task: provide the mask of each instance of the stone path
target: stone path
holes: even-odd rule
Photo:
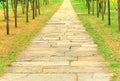
[[[81,23],[78,19],[76,14],[73,9],[69,0],[64,0],[64,2],[60,8],[48,22],[43,30],[31,43],[20,55],[17,61],[18,62],[15,62],[11,63],[12,66],[8,68],[8,70],[4,76],[0,78],[0,81],[110,81],[111,74],[106,72],[106,68],[107,64],[106,62],[103,62],[102,58],[98,55],[99,53],[97,49],[97,45],[93,43],[93,40],[91,36],[87,33],[85,29]]]

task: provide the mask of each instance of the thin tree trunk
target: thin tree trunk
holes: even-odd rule
[[[99,17],[99,0],[97,0],[97,17]]]
[[[38,0],[38,14],[40,14],[40,0]]]
[[[38,10],[37,0],[35,0],[35,16],[37,16],[37,8]]]
[[[110,14],[110,0],[108,0],[108,25],[112,24],[111,23]]]
[[[87,0],[87,4],[88,10],[88,14],[90,14],[90,2],[91,1]]]
[[[8,12],[9,14],[8,7],[8,0],[6,0],[6,32],[8,36],[10,34],[9,29],[9,16]]]
[[[34,7],[35,9],[34,2],[34,0],[32,0],[33,3],[32,3],[33,15],[33,19],[35,19],[35,12]]]
[[[28,0],[26,0],[26,22],[29,22],[28,15],[28,4],[29,4]]]
[[[15,9],[14,13],[15,19],[15,26],[17,29],[17,0],[14,0],[14,3],[15,7],[14,5]]]
[[[94,15],[94,0],[92,0],[92,15]]]
[[[101,5],[102,11],[102,22],[104,19],[104,6],[102,1]]]

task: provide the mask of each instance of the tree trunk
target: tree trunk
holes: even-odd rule
[[[37,0],[35,0],[35,16],[37,16],[37,8],[38,10]]]
[[[31,1],[34,3],[32,3],[33,15],[33,19],[35,19],[35,12],[34,8],[35,10],[34,0]]]
[[[92,15],[94,15],[94,0],[92,0]]]
[[[90,0],[87,0],[87,4],[88,10],[88,14],[90,14]]]
[[[99,0],[97,0],[97,17],[99,17]]]
[[[38,0],[38,14],[40,14],[40,0]]]
[[[101,5],[102,11],[102,22],[104,19],[104,6],[102,1]]]
[[[14,0],[14,5],[15,9],[14,13],[15,19],[15,26],[17,29],[17,0]]]
[[[110,0],[108,0],[108,25],[112,24],[111,23],[110,14]]]
[[[26,22],[29,22],[28,15],[28,4],[29,4],[28,0],[26,0]]]
[[[6,0],[6,32],[8,36],[9,34],[9,15],[8,12],[9,14],[8,7],[8,0]]]

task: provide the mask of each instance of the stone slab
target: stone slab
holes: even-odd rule
[[[103,61],[103,58],[97,55],[98,56],[94,56],[84,57],[78,57],[78,61],[100,61],[98,62]]]
[[[71,66],[84,66],[88,67],[92,66],[101,67],[107,66],[107,63],[105,62],[101,62],[89,61],[72,61],[71,64]]]
[[[24,52],[20,55],[19,55],[18,59],[28,58],[32,58],[45,57],[45,56],[48,57],[52,56],[50,57],[55,56],[64,56],[64,53],[58,53],[54,51],[50,52],[52,51],[42,51],[38,53],[36,52],[31,52],[33,53],[30,52],[26,53],[28,52],[24,53]],[[24,55],[24,56],[23,57],[23,55]]]
[[[53,52],[54,53],[63,53],[70,50],[68,49],[70,48],[65,47],[59,48],[61,47],[55,47],[57,48],[51,47],[46,48],[42,47],[34,48],[31,47],[31,48],[25,50],[24,53],[34,53],[35,54],[40,53],[38,54],[44,53],[48,51],[51,53]]]
[[[5,77],[0,78],[0,81],[76,81],[76,75],[74,74],[14,74],[8,73],[3,76]]]
[[[92,46],[82,46],[80,47],[71,47],[71,51],[75,51],[79,52],[86,51],[84,52],[94,51],[98,51],[96,47]]]
[[[13,66],[65,66],[69,65],[69,61],[55,61],[51,62],[47,61],[42,61],[38,62],[14,62],[10,64]]]
[[[7,71],[7,73],[41,73],[42,71],[42,67],[38,67],[34,66],[32,67],[26,66],[22,66],[18,67],[14,66],[13,67],[9,67]]]
[[[98,72],[104,72],[105,70],[104,69],[100,67],[96,67],[90,66],[89,67],[83,66],[76,67],[66,66],[61,66],[57,67],[59,66],[55,66],[53,67],[45,67],[43,68],[43,72],[48,73],[77,73],[86,72],[84,73],[89,72],[87,73],[91,72],[95,72],[93,73]]]
[[[75,61],[76,59],[76,62],[78,58],[76,57],[62,56],[55,56],[51,57],[45,56],[40,56],[38,57],[32,57],[26,58],[22,57],[24,58],[17,60],[20,61],[35,61],[33,62],[40,61]]]
[[[100,72],[96,73],[82,73],[78,74],[78,81],[110,81],[111,74],[108,74],[103,72]]]
[[[86,57],[91,56],[95,56],[99,54],[98,51],[78,51],[80,52],[74,51],[68,51],[70,52],[65,52],[65,56],[80,56],[78,57],[83,56],[88,56]]]

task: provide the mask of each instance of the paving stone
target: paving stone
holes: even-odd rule
[[[98,51],[68,51],[70,52],[65,52],[65,56],[95,56],[99,54]]]
[[[93,56],[99,54],[97,49],[94,47],[71,47],[71,51],[65,52],[66,57],[67,55],[70,56]]]
[[[84,57],[78,57],[78,61],[100,61],[98,62],[103,61],[103,58],[97,55],[98,56],[94,56]]]
[[[78,81],[110,81],[111,74],[109,74],[102,72],[98,72],[100,73],[79,73],[78,76]]]
[[[86,35],[80,35],[74,36],[76,35],[72,36],[66,36],[66,38],[79,38],[77,39],[84,38],[92,38],[90,36]]]
[[[73,42],[77,42],[82,44],[87,43],[93,44],[93,41],[91,40],[70,40]]]
[[[70,47],[75,46],[81,46],[81,44],[77,42],[64,42],[60,41],[62,42],[57,42],[56,46],[60,47],[59,46],[65,47],[69,47],[72,46]]]
[[[42,38],[38,38],[38,40],[49,40],[47,41],[52,40],[59,40],[59,37],[54,38],[56,37],[44,37]]]
[[[73,57],[65,56],[54,56],[50,57],[46,56],[38,56],[40,57],[36,56],[38,57],[30,57],[26,58],[22,57],[24,58],[17,60],[20,61],[35,61],[33,62],[40,61],[75,61],[76,60],[77,62],[77,57]]]
[[[46,61],[42,61],[38,62],[14,62],[10,64],[13,66],[61,66],[59,65],[63,66],[62,65],[64,66],[69,65],[69,61],[52,61],[54,62]]]
[[[53,23],[48,22],[48,23],[45,24],[48,25],[65,25],[65,23],[55,22],[51,22]]]
[[[48,51],[50,50],[46,51],[36,52],[24,52],[20,55],[18,55],[22,58],[23,57],[23,58],[28,57],[26,58],[33,57],[33,58],[36,57],[47,56],[51,57],[49,56],[64,56],[64,53],[58,53],[54,51]],[[25,56],[23,56],[23,55],[24,55]]]
[[[71,51],[75,51],[79,52],[86,51],[86,52],[93,51],[98,51],[96,47],[97,46],[82,46],[80,47],[71,47]]]
[[[33,48],[31,49],[25,50],[23,53],[26,55],[36,55],[40,56],[43,55],[41,56],[46,55],[50,55],[48,56],[57,55],[64,55],[64,52],[66,52],[70,50],[69,48]]]
[[[97,48],[97,45],[95,44],[82,44],[81,47],[84,47],[89,48],[87,47],[92,48]]]
[[[39,47],[48,48],[49,46],[49,49],[52,45],[56,45],[56,43],[44,43],[36,42],[32,42],[27,49],[36,48],[41,48]]]
[[[74,74],[15,74],[7,73],[4,77],[0,78],[0,81],[76,81],[76,75]]]
[[[45,47],[33,48],[25,49],[27,50],[25,52],[29,53],[29,52],[33,53],[32,52],[36,53],[40,53],[40,52],[44,51],[48,50],[46,51],[50,51],[53,52],[51,51],[56,52],[62,52],[69,51],[69,48],[65,47],[61,48],[59,47],[55,48],[51,46],[52,47],[47,47],[49,48]]]
[[[101,62],[89,61],[72,61],[71,64],[71,66],[87,66],[85,67],[94,66],[100,67],[107,66],[107,63],[105,62]]]
[[[43,68],[43,72],[52,73],[75,73],[88,72],[88,73],[91,72],[104,72],[105,70],[103,68],[99,67],[95,67],[91,66],[93,67],[89,66],[90,67],[82,66],[77,67],[65,66],[58,66],[60,67],[56,66],[54,67],[45,67]]]
[[[14,66],[13,67],[9,67],[7,71],[7,73],[41,73],[42,71],[42,67],[38,67],[34,66],[33,67],[25,66],[19,66],[21,67],[17,66],[19,67]]]
[[[76,38],[77,37],[71,38],[65,37],[61,37],[61,39],[65,39],[72,40],[93,40],[88,37],[84,37]]]

